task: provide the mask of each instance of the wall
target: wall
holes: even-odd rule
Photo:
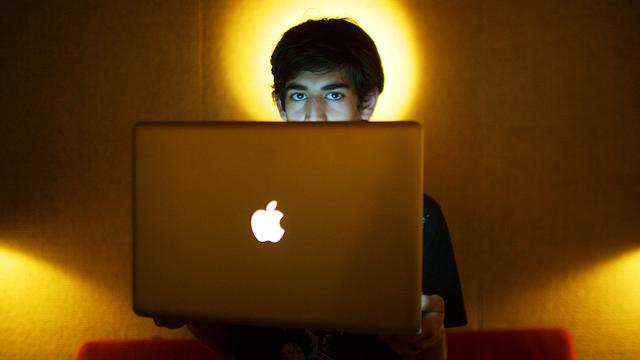
[[[59,2],[2,2],[1,86],[0,161],[0,295],[0,359],[72,359],[82,342],[93,339],[164,337],[186,337],[187,331],[170,332],[157,329],[151,320],[137,317],[131,311],[130,133],[133,122],[143,119],[199,119],[201,112],[201,15],[199,2],[109,1],[86,2],[63,1]]]
[[[640,329],[639,285],[635,278],[640,275],[640,116],[639,41],[640,8],[633,2],[566,1],[556,4],[533,1],[404,1],[422,53],[423,72],[409,117],[420,120],[425,128],[425,189],[442,204],[453,237],[472,328],[563,326],[572,330],[580,359],[631,359],[640,356],[640,345],[633,339]],[[101,338],[188,337],[186,331],[162,331],[130,312],[130,126],[139,119],[238,119],[246,115],[226,89],[232,78],[221,59],[224,16],[234,6],[251,7],[251,1],[223,2],[191,1],[156,2],[96,1],[89,4],[67,1],[51,4],[36,2],[2,3],[1,76],[4,84],[0,104],[5,111],[0,123],[0,280],[1,296],[0,359],[71,358],[82,341]],[[247,37],[260,32],[247,26]]]
[[[471,327],[565,326],[572,330],[580,359],[630,359],[638,356],[640,349],[633,337],[638,333],[639,308],[640,244],[640,150],[640,82],[636,71],[640,53],[639,8],[631,2],[599,2],[571,1],[552,3],[532,1],[509,2],[489,1],[481,2],[426,2],[415,14],[427,43],[433,75],[424,86],[433,89],[422,107],[426,110],[426,188],[443,203],[455,242],[471,315]]]

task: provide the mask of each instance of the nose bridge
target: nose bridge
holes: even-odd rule
[[[322,99],[317,96],[311,96],[305,105],[305,121],[327,121],[326,110],[326,104]]]

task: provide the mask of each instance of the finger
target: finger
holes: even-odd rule
[[[404,358],[411,358],[440,341],[444,335],[444,329],[441,325],[441,331],[435,330],[439,327],[426,319],[423,319],[423,322],[427,322],[423,326],[423,330],[422,334],[409,336],[393,335],[379,336],[381,340],[385,341],[390,347]]]
[[[442,339],[444,332],[444,302],[443,298],[437,295],[423,295],[421,300],[423,313],[422,322],[422,331],[417,335],[408,336],[392,335],[381,335],[379,338],[387,343],[398,353],[404,357],[410,357],[421,352],[425,349],[431,346]]]
[[[444,310],[445,306],[443,298],[437,295],[426,296],[427,299],[425,309],[422,319],[422,332],[419,334],[422,341],[426,341],[430,342],[434,339],[438,339],[444,330]]]
[[[430,338],[438,335],[444,328],[444,315],[441,313],[432,312],[424,316],[422,320],[422,330],[419,335],[420,339]]]
[[[403,357],[410,357],[420,352],[424,348],[420,345],[422,344],[414,338],[414,340],[410,340],[405,337],[391,336],[380,336],[381,340],[385,341],[392,349]]]
[[[429,300],[428,295],[421,294],[421,311],[426,311],[429,303]]]
[[[422,311],[425,313],[440,313],[444,314],[444,300],[441,296],[437,295],[422,295]]]
[[[400,350],[404,353],[422,351],[424,343],[429,342],[434,332],[430,330],[432,326],[431,324],[427,324],[422,327],[429,330],[420,334],[412,335],[379,335],[378,337],[390,345],[396,350]]]

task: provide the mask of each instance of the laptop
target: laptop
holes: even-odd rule
[[[133,128],[133,308],[138,315],[192,318],[227,323],[288,328],[307,328],[365,333],[414,334],[421,330],[423,136],[421,126],[414,122],[351,122],[329,123],[243,122],[141,122]]]

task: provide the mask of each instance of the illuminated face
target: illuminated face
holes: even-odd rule
[[[358,97],[351,83],[345,79],[340,71],[336,70],[330,72],[320,73],[301,71],[296,77],[285,84],[286,92],[284,99],[279,99],[277,94],[274,95],[282,119],[289,121],[348,121],[369,120],[374,110],[378,95],[377,90],[365,98],[360,109],[358,105]]]

